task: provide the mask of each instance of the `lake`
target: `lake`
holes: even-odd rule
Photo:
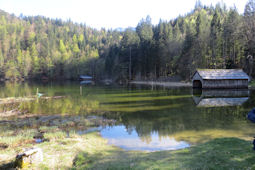
[[[255,136],[255,125],[246,118],[248,113],[255,105],[255,91],[251,90],[194,90],[190,88],[175,88],[144,86],[137,85],[127,86],[98,86],[80,85],[79,82],[66,82],[64,83],[30,83],[16,84],[8,83],[0,85],[0,98],[13,97],[27,97],[35,95],[37,90],[44,95],[42,97],[61,96],[60,98],[46,100],[39,98],[34,101],[26,101],[13,106],[33,115],[63,115],[63,117],[67,115],[79,120],[82,117],[109,119],[111,123],[102,125],[97,128],[88,130],[70,127],[67,131],[70,130],[75,131],[81,135],[95,130],[100,132],[102,137],[107,139],[109,144],[117,146],[127,150],[143,150],[148,151],[173,150],[185,148],[217,138],[234,137],[250,140]],[[3,111],[11,106],[1,104],[0,110]]]

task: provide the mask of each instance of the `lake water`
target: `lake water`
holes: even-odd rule
[[[181,149],[217,138],[230,137],[235,137],[250,140],[255,136],[255,125],[246,118],[247,114],[255,105],[255,91],[247,90],[213,90],[199,91],[188,88],[174,88],[143,86],[132,86],[128,87],[110,86],[94,86],[80,85],[79,82],[68,82],[66,83],[47,83],[3,84],[0,87],[0,97],[26,97],[35,95],[37,89],[45,96],[64,96],[64,98],[49,100],[44,100],[40,99],[30,102],[24,102],[19,104],[19,108],[24,111],[34,114],[47,115],[68,115],[77,116],[81,115],[91,117],[96,116],[114,120],[114,123],[96,128],[104,138],[108,139],[108,143],[122,148],[128,150],[143,150],[152,151]],[[0,105],[0,110],[5,110],[7,106]],[[83,134],[80,128],[76,133]]]

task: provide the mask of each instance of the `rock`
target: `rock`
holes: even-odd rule
[[[10,146],[4,143],[0,143],[0,150],[2,149],[6,149]]]
[[[37,138],[38,140],[38,138],[43,139],[44,137],[43,133],[40,133],[40,132],[36,134],[32,137],[35,139]]]
[[[28,168],[29,166],[29,165],[41,163],[43,160],[43,154],[41,149],[39,148],[32,148],[28,149],[24,152],[20,154],[17,155],[16,158],[15,162],[16,166],[16,167],[21,168]]]
[[[41,143],[47,141],[49,141],[49,139],[44,138],[44,133],[46,132],[39,130],[39,132],[33,136],[33,137],[35,141],[35,143]]]

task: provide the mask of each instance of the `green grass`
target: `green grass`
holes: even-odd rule
[[[251,142],[236,138],[220,138],[209,141],[209,142],[186,149],[175,151],[146,152],[132,151],[124,151],[115,147],[107,145],[106,143],[95,134],[91,134],[87,137],[91,140],[91,144],[87,148],[85,152],[81,152],[75,157],[73,169],[218,169],[251,169],[255,168],[255,152],[252,148]]]
[[[69,137],[67,137],[64,131],[56,127],[43,127],[39,128],[45,131],[45,136],[50,141],[39,144],[29,143],[35,131],[31,129],[25,129],[18,131],[18,135],[13,136],[13,131],[6,131],[5,136],[0,138],[0,143],[9,143],[9,148],[0,151],[0,157],[6,160],[1,164],[0,160],[0,169],[4,167],[3,164],[7,163],[13,160],[17,152],[23,148],[35,146],[42,148],[44,157],[44,162],[33,168],[38,169],[218,169],[255,169],[255,151],[251,148],[253,147],[252,142],[237,138],[221,138],[213,139],[207,142],[181,150],[175,151],[146,152],[138,151],[126,151],[116,147],[107,144],[107,140],[102,138],[97,132],[86,134],[81,136],[76,134],[75,132],[70,132]],[[22,136],[24,137],[22,141]]]

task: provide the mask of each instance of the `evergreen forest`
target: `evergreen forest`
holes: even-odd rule
[[[224,3],[219,3],[214,6],[204,6],[198,0],[193,10],[184,15],[168,21],[160,20],[158,24],[153,25],[150,16],[140,20],[135,28],[115,29],[95,29],[84,24],[75,23],[70,20],[64,21],[60,19],[52,19],[41,16],[16,16],[0,10],[0,79],[5,80],[50,79],[78,79],[79,75],[89,75],[98,80],[103,79],[111,79],[115,81],[163,79],[170,77],[178,76],[185,80],[189,80],[192,75],[197,68],[207,68],[216,69],[225,68],[229,69],[234,68],[239,68],[244,70],[251,78],[255,76],[254,62],[255,50],[255,0],[249,0],[246,5],[244,11],[241,15],[235,7],[227,8]]]

